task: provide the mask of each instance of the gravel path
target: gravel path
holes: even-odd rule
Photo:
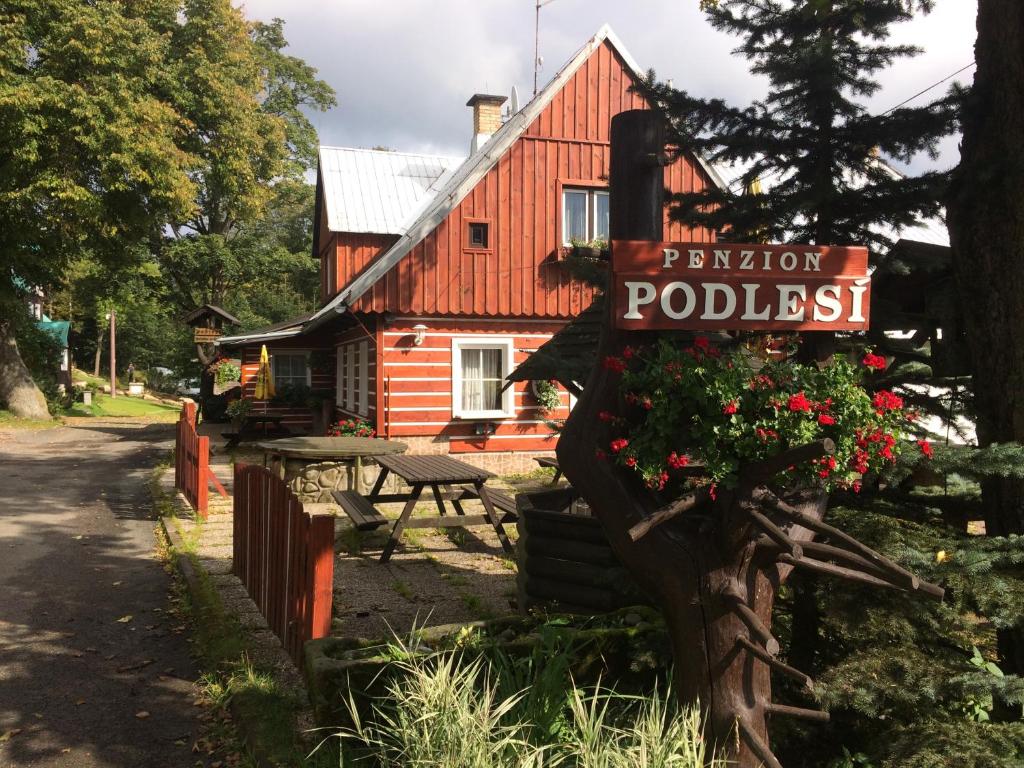
[[[86,426],[0,433],[0,766],[158,768],[196,765],[191,749],[196,738],[198,710],[193,706],[195,670],[189,656],[186,631],[167,611],[170,580],[154,553],[155,522],[147,488],[151,467],[171,449],[172,425],[90,420]]]

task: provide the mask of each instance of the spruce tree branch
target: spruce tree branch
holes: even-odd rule
[[[654,528],[684,513],[705,502],[710,496],[709,486],[703,486],[667,505],[657,510],[640,522],[630,528],[629,535],[634,542],[639,540]]]
[[[751,609],[735,587],[731,585],[722,591],[723,598],[730,604],[733,612],[737,614],[751,633],[764,647],[769,655],[776,656],[781,647],[770,631],[761,621],[757,614]]]
[[[737,635],[736,642],[754,656],[769,666],[772,670],[790,677],[800,682],[807,692],[813,691],[814,682],[807,674],[785,663],[768,653],[764,648],[741,635]]]

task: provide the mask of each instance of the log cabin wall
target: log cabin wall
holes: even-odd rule
[[[308,337],[304,336],[267,343],[267,347],[273,369],[275,355],[280,353],[287,354],[307,353],[307,364],[311,361],[306,382],[311,391],[328,392],[335,390],[335,369],[334,350],[328,343],[328,337],[322,333]],[[254,401],[252,408],[256,412],[283,416],[283,424],[291,430],[300,433],[308,432],[312,425],[313,417],[311,409],[305,405],[295,407],[269,401]],[[242,361],[241,376],[243,397],[254,398],[261,345],[255,344],[239,348]]]

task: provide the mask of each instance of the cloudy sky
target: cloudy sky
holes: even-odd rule
[[[246,15],[255,19],[283,18],[291,53],[307,60],[337,92],[339,105],[329,113],[314,116],[323,144],[360,147],[385,146],[399,150],[466,155],[471,135],[470,111],[464,102],[476,92],[507,94],[515,84],[524,104],[533,92],[534,0],[243,0]],[[541,87],[604,22],[609,23],[642,68],[654,67],[660,78],[673,80],[676,87],[742,105],[765,94],[765,82],[749,74],[745,60],[730,54],[737,41],[712,29],[698,10],[698,0],[553,0],[541,10],[540,49],[543,62],[539,77]],[[899,63],[880,77],[883,88],[868,104],[873,111],[884,111],[973,61],[975,0],[937,0],[935,12],[894,28],[893,40],[923,47],[922,55]],[[938,166],[949,167],[958,161],[955,138],[944,143]],[[957,78],[969,83],[973,67]],[[934,165],[922,157],[913,167]]]

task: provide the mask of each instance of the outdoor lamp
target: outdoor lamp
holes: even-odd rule
[[[413,327],[414,335],[413,344],[417,346],[422,345],[425,338],[425,333],[428,327],[423,324],[418,324]]]

